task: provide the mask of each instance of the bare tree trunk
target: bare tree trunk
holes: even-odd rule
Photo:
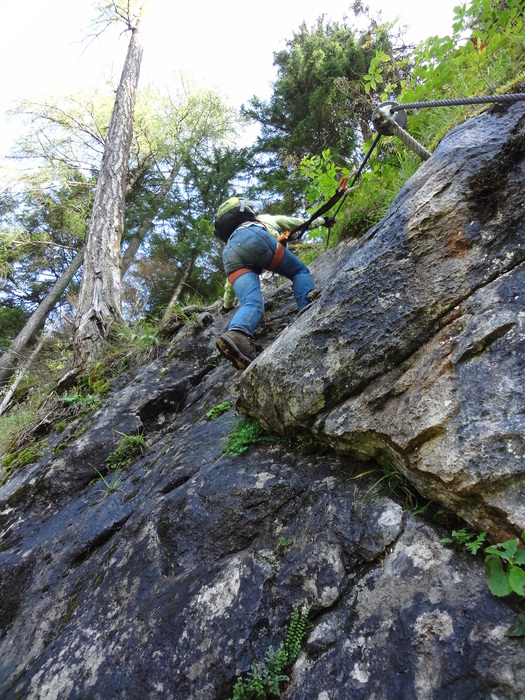
[[[28,370],[36,357],[44,345],[44,338],[42,335],[27,361],[20,369],[15,380],[9,388],[0,405],[0,416],[9,405],[11,399],[24,375]]]
[[[161,323],[165,322],[169,318],[173,311],[173,307],[175,307],[177,303],[183,287],[190,275],[193,268],[194,263],[194,259],[191,259],[184,270],[180,280],[174,292],[166,310],[161,321]]]
[[[123,278],[134,260],[139,247],[142,242],[145,238],[153,223],[155,214],[160,204],[165,198],[172,186],[174,181],[182,166],[182,162],[176,162],[173,167],[156,196],[155,197],[155,212],[142,221],[138,230],[135,235],[131,237],[122,258],[121,274]]]
[[[84,256],[84,249],[81,249],[76,255],[73,260],[28,320],[20,332],[12,342],[9,348],[0,358],[0,387],[8,382],[15,371],[21,354],[25,349],[27,345],[42,329],[50,312],[55,306],[72,279],[81,266]]]
[[[96,189],[91,222],[88,234],[83,274],[75,322],[74,363],[76,368],[82,368],[96,356],[111,321],[121,319],[121,253],[120,246],[124,223],[126,180],[132,136],[137,87],[143,50],[138,20],[135,27],[131,28],[132,33],[124,66],[116,96],[107,136]]]

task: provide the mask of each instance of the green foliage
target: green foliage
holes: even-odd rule
[[[15,331],[24,316],[29,317],[67,268],[84,240],[90,200],[85,179],[79,172],[57,164],[50,184],[50,172],[41,164],[42,170],[38,173],[29,168],[14,181],[5,186],[11,190],[10,205],[0,213],[0,277],[4,277],[2,285],[3,304],[7,310],[0,315],[0,326],[6,326],[6,336],[0,329],[0,337],[12,339],[16,335]],[[69,305],[67,298],[61,301],[61,306],[67,309]],[[17,309],[18,318],[13,316],[13,309]]]
[[[311,214],[333,196],[340,180],[344,177],[349,175],[350,171],[344,167],[338,167],[334,162],[331,155],[330,149],[326,149],[319,155],[309,155],[302,158],[298,168],[299,175],[309,183],[305,192],[305,197],[310,206]],[[319,238],[319,231],[315,230],[306,232],[305,236],[311,240],[315,240]]]
[[[26,322],[29,315],[19,307],[6,307],[0,309],[0,350],[7,350],[9,347],[11,342],[22,329]]]
[[[183,325],[188,325],[192,323],[200,323],[199,315],[197,313],[187,310],[187,307],[183,307],[178,304],[173,304],[166,309],[166,313],[169,313],[170,316],[177,316]]]
[[[324,149],[320,155],[310,155],[302,157],[299,167],[299,173],[309,180],[309,186],[305,194],[306,200],[312,205],[312,209],[316,209],[333,195],[336,189],[338,182],[341,178],[350,174],[350,171],[346,168],[338,168],[332,159],[330,149]]]
[[[270,555],[264,554],[259,552],[255,555],[259,559],[267,562],[274,566],[280,566],[282,558],[286,555],[293,546],[293,540],[282,536],[280,536],[275,546]]]
[[[79,602],[77,594],[73,594],[69,599],[67,608],[65,613],[63,617],[63,622],[65,623],[69,622],[75,611],[79,605]]]
[[[377,103],[395,99],[401,104],[416,102],[482,95],[508,91],[507,84],[518,79],[525,69],[525,53],[523,49],[523,14],[525,9],[523,0],[472,0],[471,4],[456,6],[452,36],[441,37],[434,36],[421,43],[408,55],[393,52],[384,47],[378,47],[364,81],[370,97]],[[382,138],[371,159],[370,166],[363,175],[363,183],[360,189],[348,197],[334,233],[341,239],[360,236],[381,220],[403,184],[421,164],[421,160],[393,136]],[[446,107],[409,111],[407,129],[414,138],[431,150],[451,128],[479,109],[476,105]],[[386,24],[373,30],[379,33],[386,31],[390,35],[394,29]],[[363,144],[363,155],[371,144],[370,136]]]
[[[237,456],[245,452],[250,446],[259,442],[274,442],[280,440],[275,436],[269,435],[256,420],[249,418],[239,420],[227,440],[224,450],[224,454],[232,457]]]
[[[360,473],[351,478],[359,479],[372,474],[378,474],[378,478],[366,492],[363,497],[362,502],[367,503],[379,497],[387,497],[400,499],[408,504],[411,510],[419,510],[420,506],[417,493],[408,481],[392,463],[388,462],[378,468],[371,469]]]
[[[214,420],[230,410],[232,407],[229,401],[225,401],[218,404],[211,409],[206,413],[206,417],[210,419],[210,420]]]
[[[411,71],[410,79],[404,78],[393,84],[386,85],[380,101],[391,99],[393,91],[400,92],[398,102],[405,103],[489,94],[493,94],[525,68],[525,54],[523,50],[523,13],[525,8],[523,0],[473,0],[469,5],[463,4],[454,8],[455,13],[452,36],[439,37],[434,36],[421,43],[410,56]],[[428,143],[443,130],[443,109],[446,110],[447,130],[463,119],[465,114],[479,107],[424,109],[409,115],[409,131],[418,140]],[[384,79],[383,72],[397,68],[378,53],[372,63],[375,72],[366,76],[366,81]]]
[[[8,413],[4,414],[0,417],[0,454],[6,455],[19,449],[23,442],[24,437],[36,421],[38,406],[35,401],[26,401],[25,403],[16,407]]]
[[[156,330],[150,324],[144,324],[143,327],[138,330],[125,327],[121,331],[117,333],[117,337],[127,341],[131,344],[135,344],[140,350],[147,350],[153,346],[154,346],[158,343]]]
[[[126,363],[128,367],[135,367],[144,365],[157,355],[159,343],[157,336],[157,326],[143,321],[138,321],[130,327],[122,324],[115,328],[109,341],[106,352],[110,355],[114,350],[120,358],[124,354],[126,358]]]
[[[471,554],[476,555],[485,542],[487,532],[482,532],[478,534],[469,530],[463,528],[459,530],[453,530],[451,534],[451,538],[445,538],[440,541],[443,543],[449,543],[454,542],[467,549]]]
[[[0,481],[1,486],[11,474],[16,470],[26,465],[37,461],[42,458],[43,454],[42,446],[34,444],[23,449],[16,453],[9,453],[3,456],[1,462],[6,471],[4,477]]]
[[[377,47],[387,50],[389,43],[387,33],[358,35],[352,28],[343,23],[325,22],[321,16],[314,27],[309,28],[303,23],[284,49],[275,54],[274,61],[277,71],[273,95],[269,104],[253,98],[247,114],[262,123],[262,137],[260,145],[265,150],[283,150],[285,154],[298,160],[309,152],[318,156],[327,146],[335,152],[353,153],[361,121],[367,121],[369,110],[363,80]]]
[[[495,596],[502,597],[514,593],[525,599],[525,550],[518,548],[518,538],[497,544],[485,548],[485,568],[488,578],[488,584],[491,591]],[[525,531],[520,537],[525,542]]]
[[[0,447],[1,463],[5,470],[3,477],[0,477],[0,485],[4,483],[15,470],[41,458],[45,442],[42,442],[42,434],[49,432],[52,421],[63,417],[62,413],[67,412],[71,409],[61,409],[56,396],[45,391],[35,389],[27,396],[25,401],[15,406],[8,412],[0,415]]]
[[[91,407],[100,404],[100,397],[91,394],[85,395],[79,392],[77,388],[74,388],[70,393],[59,398],[62,403],[67,406],[73,406],[79,403]]]
[[[311,606],[306,607],[302,612],[296,604],[292,611],[290,624],[284,641],[275,649],[270,645],[266,654],[264,664],[253,662],[245,678],[239,677],[236,682],[231,700],[256,700],[281,696],[281,683],[289,681],[289,676],[283,673],[294,664],[299,654],[304,636],[309,628],[308,617]]]
[[[507,630],[506,635],[508,637],[525,637],[525,612],[521,612],[512,626]]]
[[[288,553],[293,545],[293,539],[288,539],[284,536],[280,536],[274,550],[277,555],[282,556]]]
[[[371,161],[369,170],[363,174],[362,183],[358,190],[352,192],[348,195],[338,218],[338,225],[333,231],[340,239],[357,238],[361,236],[382,219],[391,204],[406,181],[417,169],[422,161],[411,151],[406,149],[400,140],[395,141],[392,136],[392,140],[383,138],[374,152]],[[371,145],[367,142],[366,147]]]
[[[108,475],[103,475],[99,470],[95,469],[102,484],[96,491],[102,494],[102,500],[108,497],[108,496],[117,492],[125,492],[121,485],[123,480],[119,473],[119,469],[115,469]]]
[[[282,645],[275,651],[271,645],[266,653],[264,665],[253,663],[245,679],[239,677],[233,690],[233,700],[248,700],[271,697],[280,695],[280,684],[289,680],[288,676],[282,673],[287,664],[287,655]]]
[[[303,639],[307,631],[310,627],[308,621],[308,616],[311,609],[311,605],[306,607],[302,612],[296,604],[292,611],[291,620],[284,644],[285,651],[287,656],[288,664],[293,664],[298,657]]]
[[[484,565],[488,586],[492,594],[498,597],[504,597],[514,594],[521,600],[525,600],[525,549],[520,549],[518,538],[484,547]],[[454,542],[465,548],[474,555],[480,552],[486,539],[486,532],[477,534],[465,528],[456,531],[452,531],[452,538],[445,538],[440,541],[446,543]],[[521,612],[517,619],[506,634],[511,637],[525,637],[525,613]],[[521,536],[521,540],[525,542],[525,531]]]
[[[109,469],[117,470],[126,467],[135,455],[143,453],[146,446],[146,442],[143,434],[139,432],[134,435],[128,435],[120,433],[123,437],[119,442],[116,449],[106,457],[105,461]]]

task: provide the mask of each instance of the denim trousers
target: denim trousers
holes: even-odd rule
[[[227,276],[239,269],[249,267],[252,271],[240,275],[233,283],[233,289],[241,304],[229,326],[229,330],[239,330],[252,337],[255,329],[264,314],[264,305],[260,285],[259,274],[270,266],[277,249],[277,242],[263,226],[253,224],[236,229],[225,246],[222,255],[223,263]],[[286,248],[283,257],[273,271],[291,280],[294,294],[298,308],[301,309],[308,304],[307,294],[314,289],[314,283],[307,266]]]

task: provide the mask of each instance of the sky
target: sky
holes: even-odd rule
[[[303,21],[311,27],[323,13],[327,19],[340,22],[348,14],[350,25],[357,23],[350,10],[352,0],[331,0],[327,3],[316,0],[268,0],[248,6],[245,0],[207,0],[178,2],[174,0],[150,0],[149,18],[144,24],[145,45],[139,87],[151,84],[163,85],[182,70],[188,71],[195,81],[215,87],[235,106],[246,104],[253,95],[266,99],[270,96],[272,82],[276,76],[272,54],[284,48]],[[89,38],[91,21],[95,18],[95,0],[4,0],[0,15],[0,157],[7,153],[17,134],[16,123],[4,117],[6,110],[19,98],[74,92],[101,84],[103,78],[112,78],[118,83],[129,39],[129,34],[115,31]],[[433,35],[443,36],[451,32],[454,8],[460,0],[441,0],[437,3],[426,3],[423,10],[421,0],[364,0],[373,13],[382,12],[383,21],[398,18],[407,26],[407,39],[415,44]]]

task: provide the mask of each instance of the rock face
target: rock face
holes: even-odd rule
[[[285,639],[294,606],[310,605],[312,627],[281,694],[290,700],[477,699],[519,700],[525,696],[525,650],[522,639],[504,636],[518,615],[516,600],[491,596],[480,558],[441,542],[457,524],[455,512],[497,541],[525,530],[523,507],[523,293],[524,209],[522,205],[525,107],[517,105],[487,113],[448,134],[434,155],[407,184],[383,221],[356,245],[347,243],[325,253],[311,267],[324,292],[310,311],[297,319],[289,285],[267,285],[267,315],[257,340],[270,348],[242,375],[217,356],[214,338],[228,326],[228,317],[201,316],[200,323],[179,328],[169,348],[150,364],[114,379],[104,406],[87,418],[46,437],[42,459],[15,472],[0,490],[0,699],[90,699],[227,700],[238,677]],[[119,470],[119,479],[109,491],[97,477],[122,436],[143,431],[148,448]],[[406,494],[424,504],[416,491],[453,512],[424,517],[392,487],[390,495],[377,495],[379,478],[393,465],[409,478]],[[234,407],[256,416],[271,432],[242,453],[230,455],[224,447],[242,418]],[[312,435],[322,439],[320,446],[307,442]]]
[[[360,243],[312,309],[278,338],[270,354],[263,355],[248,371],[241,385],[240,408],[281,433],[307,427],[337,449],[358,457],[395,465],[424,495],[453,509],[479,530],[488,530],[498,539],[518,536],[525,528],[525,202],[525,110],[521,102],[506,110],[494,109],[450,132],[433,155],[405,185],[386,216]]]

